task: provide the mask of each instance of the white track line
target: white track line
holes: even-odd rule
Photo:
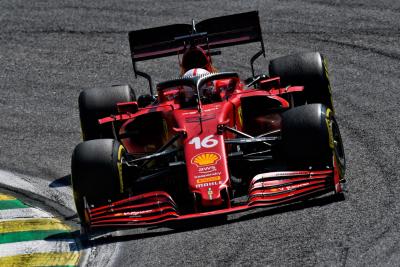
[[[73,210],[75,210],[75,207],[72,196],[72,191],[71,186],[55,187],[52,188],[49,186],[51,182],[46,180],[41,179],[24,175],[14,174],[8,171],[0,170],[0,184],[8,185],[15,188],[19,188],[29,192],[35,193],[50,199],[60,204]]]
[[[26,218],[50,218],[55,217],[50,214],[46,212],[36,208],[17,208],[19,209],[14,209],[0,210],[0,221],[11,220]]]
[[[69,208],[73,207],[72,197],[70,186],[51,188],[49,181],[23,175],[17,175],[6,171],[0,170],[0,186],[3,184],[16,188],[20,188],[26,191],[38,194],[61,204]],[[52,253],[79,252],[75,239],[56,239],[54,240],[38,240],[14,242],[0,244],[0,259],[3,257],[23,255],[37,253]],[[28,207],[24,208],[20,208],[0,210],[0,222],[8,221],[18,223],[28,219],[47,219],[54,218],[53,215],[38,208],[32,207]],[[53,255],[48,259],[56,262],[57,258],[57,255]]]
[[[64,240],[50,241],[40,240],[20,242],[0,244],[0,257],[12,256],[25,254],[42,253],[68,252],[79,251],[73,239],[69,240]]]
[[[75,210],[75,207],[73,199],[73,195],[71,186],[50,187],[51,182],[46,180],[21,174],[15,174],[4,170],[0,170],[0,184],[6,185],[18,189],[22,189],[26,191],[38,194],[73,210]],[[84,266],[88,264],[91,266],[113,266],[113,263],[118,254],[117,252],[121,243],[112,243],[97,247],[83,249],[87,253],[80,254],[85,258],[80,262]],[[20,220],[22,219],[15,219]]]

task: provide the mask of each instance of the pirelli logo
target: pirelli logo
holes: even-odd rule
[[[220,181],[221,179],[221,177],[219,176],[213,176],[205,178],[197,179],[197,184],[209,183],[210,182]]]

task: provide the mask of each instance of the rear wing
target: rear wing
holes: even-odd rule
[[[129,39],[131,54],[135,75],[142,76],[149,80],[151,92],[151,79],[148,74],[138,71],[136,67],[136,62],[175,55],[183,53],[188,45],[194,44],[201,47],[210,53],[210,49],[225,47],[256,42],[260,42],[262,49],[251,58],[252,73],[254,77],[253,61],[263,54],[265,58],[265,52],[259,18],[258,11],[249,12],[236,14],[207,19],[197,23],[187,24],[176,24],[134,31],[129,31]]]

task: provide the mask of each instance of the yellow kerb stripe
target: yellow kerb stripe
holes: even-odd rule
[[[33,266],[73,266],[78,264],[80,254],[75,252],[75,253],[68,252],[70,253],[39,253],[18,255],[14,256],[0,257],[0,266]]]
[[[0,234],[4,233],[15,232],[29,231],[48,230],[70,230],[70,228],[57,219],[47,218],[40,218],[36,219],[19,220],[7,221],[0,221]]]
[[[0,201],[5,200],[14,200],[17,198],[14,198],[14,197],[2,194],[0,194]]]

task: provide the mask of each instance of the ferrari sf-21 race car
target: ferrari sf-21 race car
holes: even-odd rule
[[[79,97],[79,107],[82,132],[84,141],[76,146],[72,156],[72,184],[77,211],[85,232],[100,228],[111,228],[145,226],[186,219],[232,213],[259,207],[284,205],[329,193],[341,195],[345,169],[345,155],[332,101],[326,61],[318,52],[305,53],[282,57],[269,61],[269,74],[255,75],[253,62],[265,53],[258,11],[213,18],[196,23],[171,25],[129,32],[129,40],[135,75],[148,79],[150,93],[137,97],[129,85],[122,85],[84,90]],[[221,53],[219,48],[253,42],[260,43],[260,49],[250,60],[252,76],[242,80],[236,72],[217,72],[210,58]],[[154,94],[150,75],[138,70],[137,62],[174,55],[180,58],[181,77],[158,83]]]

